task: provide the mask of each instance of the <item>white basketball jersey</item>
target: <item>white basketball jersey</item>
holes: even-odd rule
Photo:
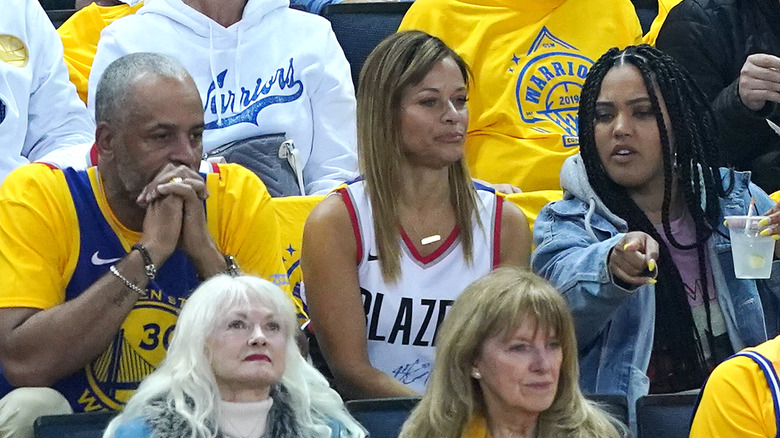
[[[343,187],[340,192],[351,216],[357,242],[359,283],[367,320],[367,337],[369,358],[374,367],[394,377],[415,391],[424,392],[433,367],[435,335],[448,310],[463,289],[498,265],[501,219],[503,200],[493,190],[477,184],[478,212],[483,228],[475,223],[472,231],[474,246],[471,266],[465,261],[462,243],[457,228],[441,241],[434,243],[440,245],[436,251],[424,257],[417,252],[405,232],[401,229],[401,276],[396,284],[385,284],[377,256],[371,206],[362,180]]]

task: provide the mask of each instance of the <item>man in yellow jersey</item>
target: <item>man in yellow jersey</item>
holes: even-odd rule
[[[779,429],[780,417],[780,382],[777,375],[777,370],[780,365],[780,336],[754,347],[744,350],[717,366],[706,383],[692,426],[690,438],[708,438],[757,437],[776,438]]]
[[[440,38],[467,61],[474,73],[474,82],[469,91],[470,118],[465,153],[468,166],[473,176],[494,184],[508,183],[526,191],[560,189],[559,172],[564,160],[579,151],[577,113],[581,88],[589,68],[608,49],[615,46],[623,47],[641,42],[642,31],[631,0],[416,0],[405,15],[399,30],[421,30]]]
[[[221,273],[234,274],[241,270],[267,279],[290,290],[283,264],[276,216],[264,184],[251,172],[235,164],[213,165],[208,173],[199,173],[204,124],[202,104],[195,83],[178,62],[161,54],[139,53],[120,58],[109,66],[98,85],[96,108],[96,132],[97,166],[84,171],[56,169],[43,164],[31,164],[13,171],[0,188],[0,277],[3,281],[0,298],[0,436],[31,437],[33,419],[42,413],[121,409],[141,381],[164,357],[181,305],[201,280]]]

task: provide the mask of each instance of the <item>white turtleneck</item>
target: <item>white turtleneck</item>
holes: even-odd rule
[[[220,413],[219,426],[224,435],[234,438],[259,438],[264,434],[268,414],[273,403],[273,399],[269,396],[267,399],[256,402],[246,402],[242,403],[230,402],[222,400],[219,403],[219,411]]]

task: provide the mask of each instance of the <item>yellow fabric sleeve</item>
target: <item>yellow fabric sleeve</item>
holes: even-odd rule
[[[770,195],[770,198],[776,202],[780,202],[780,190],[775,192]]]
[[[520,208],[528,221],[529,227],[532,231],[534,222],[540,211],[547,203],[562,199],[562,191],[558,190],[547,190],[543,191],[528,192],[505,195],[505,198],[513,203]]]
[[[736,357],[722,363],[714,370],[705,387],[702,399],[693,422],[690,438],[729,438],[772,437],[776,436],[776,423],[773,402],[765,376],[759,367],[752,359],[745,357]],[[751,349],[760,353],[772,361],[777,371],[780,360],[780,336]]]
[[[292,295],[291,287],[283,262],[280,227],[271,197],[261,180],[252,172],[236,164],[219,164],[219,173],[207,174],[207,187],[210,193],[206,203],[209,230],[218,248],[224,253],[233,255],[243,272],[265,278],[283,289],[292,297],[302,319],[306,317],[301,300]]]
[[[94,2],[73,14],[70,18],[57,29],[64,46],[64,59],[68,69],[71,82],[75,84],[80,98],[87,103],[87,86],[91,68],[96,52],[101,32],[105,27],[117,19],[134,13],[144,4],[142,2],[134,6],[124,4],[116,6],[99,6]]]
[[[0,307],[24,307],[47,309],[63,303],[65,298],[65,289],[76,266],[79,244],[79,226],[74,205],[63,172],[41,164],[29,164],[16,169],[5,179],[0,190],[0,275],[4,284],[0,291]]]
[[[643,41],[647,44],[655,46],[656,40],[659,33],[665,20],[672,8],[683,0],[658,0],[658,13],[656,17],[653,21],[650,28],[643,38]]]
[[[460,438],[490,438],[490,434],[487,428],[487,425],[485,420],[482,416],[478,415],[474,415],[469,421],[464,428]]]
[[[321,195],[310,195],[306,196],[296,196],[271,198],[276,212],[280,228],[281,244],[281,250],[285,269],[290,281],[292,292],[295,296],[300,297],[300,290],[303,279],[300,264],[300,256],[304,226],[306,219],[311,211],[325,196]]]

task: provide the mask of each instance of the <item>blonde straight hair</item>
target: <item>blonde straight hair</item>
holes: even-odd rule
[[[447,58],[454,60],[462,73],[464,81],[468,87],[471,74],[466,62],[439,39],[420,31],[407,31],[394,34],[382,41],[367,58],[361,71],[357,99],[358,152],[360,168],[373,211],[373,222],[376,238],[378,256],[384,280],[389,283],[395,282],[400,276],[400,261],[401,251],[399,239],[400,223],[398,209],[400,194],[400,162],[403,158],[400,119],[400,103],[403,92],[408,88],[420,83],[436,64]],[[477,207],[477,197],[465,162],[462,158],[448,168],[451,204],[455,212],[456,225],[460,231],[466,261],[471,264],[473,255],[473,239],[471,231],[475,217],[481,228],[481,222],[475,214]]]
[[[476,414],[487,418],[485,402],[478,381],[470,376],[472,367],[486,340],[494,336],[503,336],[514,331],[530,318],[536,324],[536,330],[553,331],[561,343],[563,355],[557,392],[551,406],[540,414],[538,436],[562,438],[619,438],[626,429],[580,393],[576,343],[572,319],[565,300],[547,281],[527,270],[507,266],[496,270],[473,283],[462,292],[447,315],[438,335],[434,368],[427,391],[403,427],[399,438],[459,438],[469,420]]]

